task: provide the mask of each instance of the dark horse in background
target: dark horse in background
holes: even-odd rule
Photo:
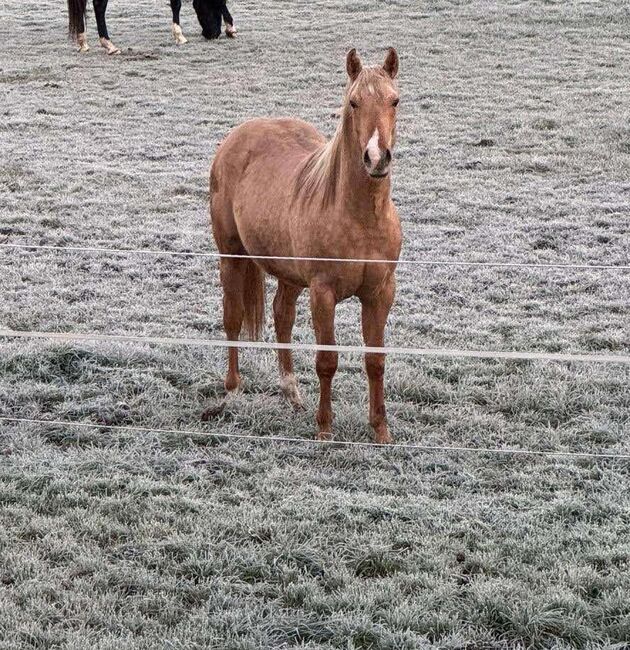
[[[226,0],[193,0],[193,5],[202,28],[202,33],[205,38],[210,39],[218,38],[221,33],[221,21],[225,22],[227,36],[233,38],[236,34],[232,17],[226,5]],[[76,39],[80,52],[85,52],[89,50],[86,32],[86,20],[85,20],[87,0],[68,0],[69,22],[69,30],[72,37]],[[120,54],[120,49],[113,44],[109,37],[105,17],[108,0],[93,0],[94,11],[101,46],[110,54]],[[172,34],[176,44],[183,44],[187,42],[179,23],[181,0],[170,0],[172,12]]]

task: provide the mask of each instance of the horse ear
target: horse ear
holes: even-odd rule
[[[396,78],[398,73],[399,65],[399,60],[398,55],[396,51],[393,47],[390,47],[384,63],[383,68],[392,79]]]
[[[355,48],[353,48],[347,53],[346,60],[346,67],[348,75],[353,82],[356,79],[360,73],[362,69],[362,64],[360,59]]]

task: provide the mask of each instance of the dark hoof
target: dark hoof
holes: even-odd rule
[[[221,415],[225,408],[225,402],[221,402],[220,404],[209,407],[203,411],[201,418],[202,422],[206,422],[215,418]]]

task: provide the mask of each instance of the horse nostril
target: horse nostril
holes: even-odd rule
[[[381,159],[381,165],[388,165],[391,163],[392,157],[390,149],[386,149],[383,153]]]
[[[369,167],[371,164],[371,160],[367,148],[364,152],[363,159],[365,165]]]

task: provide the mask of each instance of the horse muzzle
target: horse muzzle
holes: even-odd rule
[[[387,148],[380,152],[380,157],[374,162],[369,150],[367,148],[364,152],[363,159],[363,163],[368,174],[374,178],[382,178],[387,176],[390,170],[392,159],[391,149]]]

